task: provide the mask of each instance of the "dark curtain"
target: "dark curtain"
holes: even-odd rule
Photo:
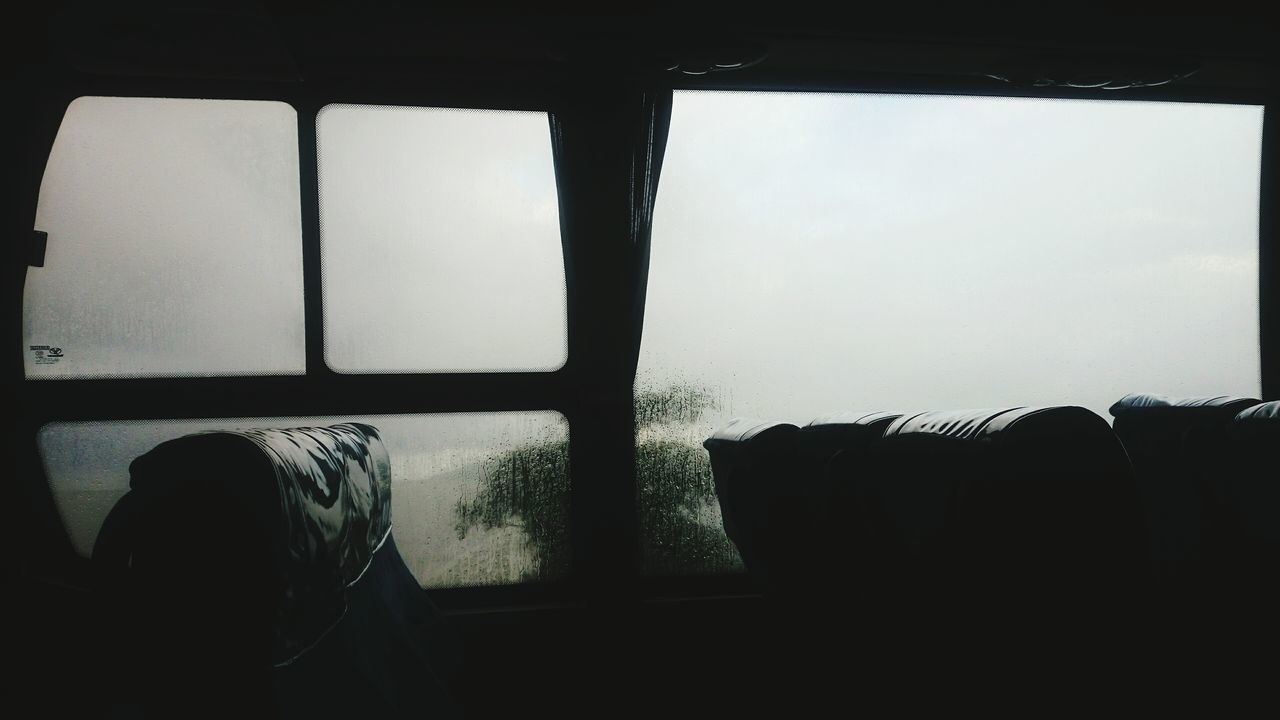
[[[560,216],[570,288],[570,332],[571,355],[590,358],[593,366],[630,382],[639,352],[648,273],[653,212],[670,122],[672,91],[655,83],[636,83],[621,91],[605,86],[598,92],[576,93],[582,100],[560,106],[550,116],[556,176],[560,191]],[[574,307],[573,295],[585,295],[589,285],[603,291],[595,297],[609,297],[611,307]],[[575,273],[574,267],[593,268],[589,277]],[[591,337],[573,337],[575,329],[588,332]]]
[[[639,563],[634,430],[633,386],[641,339],[653,212],[671,113],[671,90],[658,78],[648,79],[638,72],[629,78],[591,76],[581,78],[551,107],[550,122],[567,280],[569,363],[564,370],[572,385],[567,401],[573,409],[571,522],[572,562],[588,603],[597,608],[618,607],[634,601]],[[600,682],[617,680],[605,675]]]

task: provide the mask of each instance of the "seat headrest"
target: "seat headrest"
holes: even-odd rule
[[[710,457],[713,481],[721,510],[723,526],[728,537],[732,540],[752,575],[760,581],[767,581],[770,548],[769,527],[769,512],[774,494],[792,484],[783,476],[793,463],[797,426],[787,423],[762,421],[748,418],[737,418],[715,432],[703,444]]]
[[[366,424],[350,423],[324,427],[214,431],[186,436],[163,443],[130,464],[132,492],[158,512],[191,518],[194,525],[214,532],[227,502],[243,508],[262,522],[266,537],[274,537],[274,547],[261,548],[262,554],[274,557],[281,588],[272,653],[275,663],[289,662],[315,642],[346,613],[346,590],[362,576],[391,532],[390,459],[377,430]],[[219,565],[235,568],[237,558],[215,558]]]
[[[880,437],[891,423],[903,416],[900,412],[841,412],[818,417],[801,429],[802,436],[810,438],[824,438],[860,441],[868,441]]]
[[[1272,401],[1255,405],[1239,412],[1232,420],[1227,429],[1231,436],[1239,438],[1261,437],[1274,438],[1280,434],[1280,401]]]
[[[1100,433],[1105,430],[1105,435],[1111,436],[1110,429],[1105,420],[1086,408],[1075,406],[1051,406],[1047,407],[1018,407],[1003,409],[984,409],[925,412],[901,417],[893,422],[885,431],[885,438],[918,435],[941,436],[956,439],[989,442],[1006,442],[1014,438],[1049,437]]]
[[[800,429],[797,435],[798,449],[805,461],[810,464],[811,474],[815,474],[818,467],[829,461],[835,454],[843,450],[863,448],[874,442],[882,436],[885,429],[895,420],[901,417],[901,413],[881,412],[841,412],[819,417]]]
[[[1208,397],[1172,398],[1162,395],[1139,393],[1135,393],[1124,396],[1110,407],[1110,414],[1115,418],[1164,414],[1202,413],[1207,417],[1221,417],[1225,420],[1246,408],[1259,404],[1260,400],[1227,395]]]
[[[1232,421],[1237,424],[1263,424],[1280,426],[1280,401],[1272,401],[1254,405],[1239,412]]]
[[[741,443],[764,442],[780,434],[787,434],[797,430],[797,426],[787,423],[766,421],[750,418],[734,418],[728,424],[714,432],[704,443],[704,447],[710,449],[713,445],[731,443]]]
[[[808,423],[807,427],[812,428],[833,426],[852,427],[873,427],[882,424],[886,426],[894,420],[902,416],[902,413],[886,412],[881,411],[868,413],[860,412],[840,412],[821,416]]]
[[[923,412],[898,418],[866,454],[852,458],[847,471],[858,515],[891,547],[932,548],[933,561],[950,568],[964,567],[996,585],[1016,576],[1034,584],[1044,580],[1063,590],[1097,570],[1112,578],[1123,577],[1137,561],[1139,544],[1130,531],[1137,509],[1128,457],[1109,423],[1097,414],[1079,405]]]

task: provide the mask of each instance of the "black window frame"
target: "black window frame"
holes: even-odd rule
[[[836,73],[799,76],[790,72],[743,78],[731,72],[699,75],[674,76],[670,86],[674,91],[791,92],[798,93],[934,95],[975,97],[1166,102],[1257,105],[1264,109],[1260,159],[1258,244],[1259,326],[1261,397],[1264,401],[1280,400],[1280,279],[1280,158],[1280,95],[1261,88],[1186,87],[1175,84],[1117,90],[1060,86],[1042,87],[1018,87],[972,79],[939,78],[906,80],[889,77],[851,82]],[[640,581],[646,598],[731,597],[756,594],[756,590],[739,575],[646,577]]]
[[[485,82],[446,78],[402,86],[332,82],[309,86],[260,82],[40,76],[28,78],[23,129],[17,137],[26,153],[18,167],[12,227],[18,240],[30,233],[43,168],[66,106],[77,97],[90,95],[281,101],[297,111],[301,182],[307,371],[305,375],[118,379],[26,380],[21,352],[22,285],[27,262],[25,245],[13,242],[4,315],[9,343],[4,369],[13,389],[9,441],[15,478],[28,495],[31,531],[24,541],[23,561],[32,575],[75,586],[89,586],[90,563],[72,551],[51,496],[35,440],[41,426],[56,421],[554,410],[569,421],[572,494],[571,533],[573,565],[570,578],[556,583],[433,590],[432,597],[446,609],[498,610],[532,606],[611,607],[640,600],[751,595],[746,577],[640,577],[635,516],[634,430],[631,414],[636,359],[614,341],[619,333],[641,332],[643,297],[637,315],[622,308],[608,290],[620,273],[644,271],[616,236],[564,248],[569,345],[565,366],[552,372],[504,373],[341,374],[324,364],[315,117],[322,107],[333,103],[526,110],[580,114],[629,112],[636,88],[836,92],[879,92],[990,96],[1245,103],[1265,105],[1259,213],[1259,319],[1263,399],[1280,400],[1280,253],[1276,247],[1279,98],[1261,90],[1162,87],[1115,91],[1063,88],[1018,89],[976,80],[852,82],[781,75],[738,79],[732,72],[702,75],[602,73],[541,83],[517,82],[494,75]],[[592,171],[624,184],[616,165],[603,163]],[[558,184],[563,228],[566,202],[575,203]],[[615,208],[586,208],[605,216]]]
[[[518,411],[557,411],[569,425],[571,502],[575,511],[596,494],[582,492],[583,478],[600,474],[581,428],[606,427],[611,423],[600,410],[601,382],[580,352],[597,321],[593,300],[579,291],[572,268],[590,268],[594,263],[575,263],[568,245],[563,243],[569,344],[565,364],[552,371],[507,372],[340,373],[325,364],[316,116],[331,104],[537,111],[553,116],[566,103],[564,89],[552,86],[467,90],[447,86],[388,90],[336,86],[302,90],[270,84],[105,79],[41,87],[35,100],[41,110],[30,132],[39,138],[22,180],[34,184],[33,197],[37,197],[44,164],[67,107],[77,98],[88,96],[274,101],[286,103],[297,113],[300,171],[306,372],[298,375],[242,374],[212,377],[26,379],[21,354],[17,355],[13,432],[18,473],[30,499],[37,529],[28,558],[41,574],[71,586],[88,587],[91,582],[90,561],[73,551],[54,502],[36,442],[39,429],[52,422],[419,414]],[[542,583],[432,589],[432,598],[445,609],[581,604],[585,597],[612,593],[590,579],[603,575],[586,570],[601,554],[592,550],[593,529],[581,521],[592,513],[571,512],[572,567],[566,579]],[[11,284],[10,337],[21,342],[22,281]]]

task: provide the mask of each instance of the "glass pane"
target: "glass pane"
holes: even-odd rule
[[[551,370],[564,364],[567,348],[565,280],[548,120],[546,113],[329,105],[318,118],[321,223],[327,363],[341,372],[490,371]]]
[[[296,111],[283,102],[83,97],[69,105],[50,156],[41,189],[35,227],[49,234],[45,266],[29,268],[25,287],[23,348],[28,378],[175,376],[246,374],[293,374],[305,372],[302,256]]]
[[[1258,216],[1262,107],[1230,105],[857,94],[679,92],[676,98],[656,210],[644,337],[638,382],[639,397],[676,393],[701,399],[660,427],[692,452],[713,429],[736,415],[803,423],[832,411],[916,410],[1044,404],[1079,404],[1107,417],[1108,406],[1126,393],[1143,390],[1179,395],[1258,395],[1261,386],[1258,323]],[[641,467],[641,490],[667,482]],[[669,542],[652,524],[650,544]],[[704,545],[684,565],[698,567]],[[642,448],[654,432],[640,429]],[[715,497],[699,489],[709,507]]]
[[[107,513],[129,488],[129,463],[161,442],[192,433],[220,429],[281,428],[360,422],[377,427],[387,448],[392,465],[392,525],[396,544],[410,569],[425,587],[501,584],[556,578],[569,568],[568,519],[568,425],[562,416],[553,412],[486,413],[162,421],[53,423],[40,430],[39,445],[57,506],[76,551],[88,557]]]
[[[724,532],[708,454],[701,446],[728,405],[727,398],[714,391],[710,385],[694,386],[674,380],[661,386],[637,386],[635,400],[637,444],[636,453],[642,572],[659,575],[712,574],[744,570],[736,548]]]

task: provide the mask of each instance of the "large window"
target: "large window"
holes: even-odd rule
[[[295,108],[280,102],[84,97],[69,105],[42,183],[36,227],[49,235],[45,264],[28,272],[23,312],[27,378],[38,379],[171,377],[172,385],[143,392],[195,393],[184,413],[208,420],[115,421],[116,408],[88,401],[76,414],[105,420],[47,423],[37,438],[51,492],[74,549],[87,557],[107,514],[128,488],[130,462],[163,441],[200,431],[366,422],[381,430],[392,465],[393,525],[401,554],[424,586],[490,585],[556,579],[569,572],[568,424],[556,411],[429,414],[394,415],[290,416],[290,386],[324,399],[335,388],[332,373],[317,373],[300,385],[255,379],[283,404],[277,417],[226,418],[219,398],[180,378],[307,374],[303,207],[299,137]],[[548,370],[564,365],[566,350],[566,286],[547,113],[334,105],[317,117],[322,307],[325,359],[341,373]],[[356,395],[375,413],[386,399],[360,386],[375,379],[342,379],[345,406]]]
[[[1259,395],[1258,220],[1262,108],[1240,105],[850,94],[677,91],[655,212],[644,333],[635,393],[641,538],[645,570],[655,574],[728,572],[742,565],[722,530],[703,439],[735,415],[804,423],[821,414],[1046,404],[1080,404],[1101,414],[1123,393]],[[567,354],[566,276],[547,114],[534,112],[331,105],[316,117],[318,198],[301,198],[298,115],[283,102],[89,97],[71,104],[49,160],[35,226],[50,233],[45,264],[27,273],[23,345],[30,388],[69,378],[183,377],[305,374],[307,331],[324,334],[324,363],[343,374],[544,371],[562,367]],[[567,568],[567,427],[554,413],[367,415],[385,433],[394,465],[398,544],[424,585],[479,584],[556,577]],[[57,503],[77,549],[88,553],[102,518],[126,485],[128,461],[167,437],[209,428],[350,421],[360,417],[296,417],[320,408],[282,409],[275,418],[117,423],[109,406],[76,413],[103,423],[47,425],[39,439]],[[306,377],[313,399],[340,383],[349,398],[386,377]],[[304,312],[303,282],[318,270],[322,315]],[[303,236],[302,208],[317,208],[319,236]],[[267,385],[283,402],[288,381]]]
[[[305,369],[302,253],[297,116],[289,104],[270,102],[84,97],[69,105],[44,175],[35,226],[49,235],[44,267],[29,268],[25,287],[23,348],[28,378],[175,376],[302,373]]]
[[[700,443],[718,425],[739,414],[802,423],[832,411],[916,410],[1046,404],[1079,404],[1103,415],[1114,400],[1133,392],[1259,395],[1258,224],[1262,107],[1233,105],[856,94],[678,92],[656,208],[644,336],[636,392],[676,411],[641,416],[639,484],[649,571],[675,572],[737,567],[725,546]],[[653,518],[662,507],[680,512],[680,520]]]

